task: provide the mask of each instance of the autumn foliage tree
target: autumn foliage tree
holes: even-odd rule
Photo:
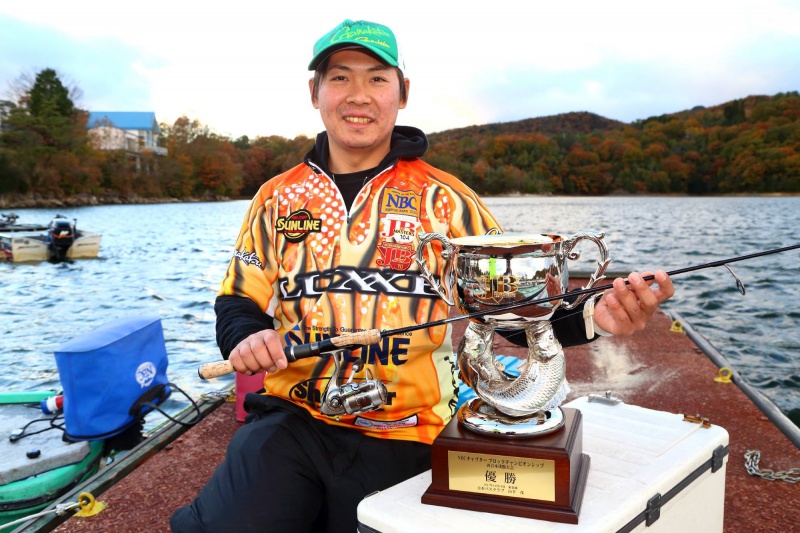
[[[85,127],[86,114],[76,109],[67,89],[53,69],[45,69],[37,74],[32,84],[17,102],[6,101],[2,132],[0,136],[0,150],[6,162],[3,179],[10,178],[3,189],[12,192],[29,190],[49,194],[72,194],[95,190],[99,184],[100,172],[89,145]]]
[[[237,151],[231,140],[213,133],[207,126],[183,116],[178,119],[171,125],[161,124],[161,130],[163,139],[168,151],[168,157],[175,161],[169,165],[170,174],[167,178],[169,182],[168,193],[181,197],[186,196],[201,196],[207,194],[218,196],[227,196],[237,194],[240,188],[241,176]]]

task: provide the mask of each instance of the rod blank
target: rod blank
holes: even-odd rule
[[[474,318],[562,299],[565,295],[560,295],[527,301],[523,300],[498,308],[479,311],[422,324],[382,331],[377,329],[345,334],[313,343],[284,347],[284,352],[289,362],[308,357],[313,357],[343,349],[350,349],[375,343],[382,338],[451,323],[457,321]],[[800,243],[789,246],[678,269],[667,272],[668,276],[673,276],[703,269],[725,266],[729,263],[747,260],[768,255],[786,252],[800,248]],[[198,376],[204,380],[235,372],[233,366],[228,360],[202,364],[198,369]],[[569,296],[577,296],[597,293],[613,288],[613,283],[569,292]],[[655,279],[654,274],[642,277],[647,281]],[[625,283],[630,284],[626,277]]]

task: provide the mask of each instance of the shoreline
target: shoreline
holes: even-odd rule
[[[107,205],[136,205],[153,204],[210,202],[236,200],[241,198],[231,198],[223,196],[219,196],[208,193],[198,197],[144,197],[136,195],[126,195],[118,193],[110,193],[102,195],[81,194],[58,198],[44,196],[40,194],[12,195],[0,195],[0,209],[56,208],[83,207]]]
[[[82,207],[108,205],[124,205],[178,203],[216,202],[243,200],[251,200],[252,196],[238,196],[234,197],[220,196],[208,193],[201,196],[179,197],[146,197],[116,193],[102,195],[79,194],[60,198],[44,196],[40,194],[12,195],[0,195],[0,210],[39,208],[57,208]],[[482,198],[598,198],[602,197],[619,198],[656,198],[660,197],[695,198],[794,197],[799,197],[800,193],[741,193],[698,195],[671,193],[658,194],[648,193],[629,194],[625,193],[614,193],[606,195],[579,195],[506,193],[493,195],[486,194],[478,195]]]

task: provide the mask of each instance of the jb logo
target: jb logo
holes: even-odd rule
[[[506,298],[513,298],[518,291],[518,277],[509,275],[502,275],[498,276],[483,276],[479,278],[479,282],[487,297],[488,298],[498,302]]]
[[[382,228],[380,236],[388,240],[392,240],[402,243],[409,243],[413,241],[416,234],[417,229],[420,225],[420,220],[412,216],[402,215],[387,215],[381,219]]]

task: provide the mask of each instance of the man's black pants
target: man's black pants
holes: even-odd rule
[[[330,425],[315,419],[305,409],[275,397],[247,394],[246,401],[250,422],[236,432],[229,445],[224,460],[191,504],[176,510],[169,523],[175,533],[309,532],[354,533],[357,527],[356,505],[367,495],[401,482],[430,468],[430,446],[415,442],[370,438],[354,430]]]

